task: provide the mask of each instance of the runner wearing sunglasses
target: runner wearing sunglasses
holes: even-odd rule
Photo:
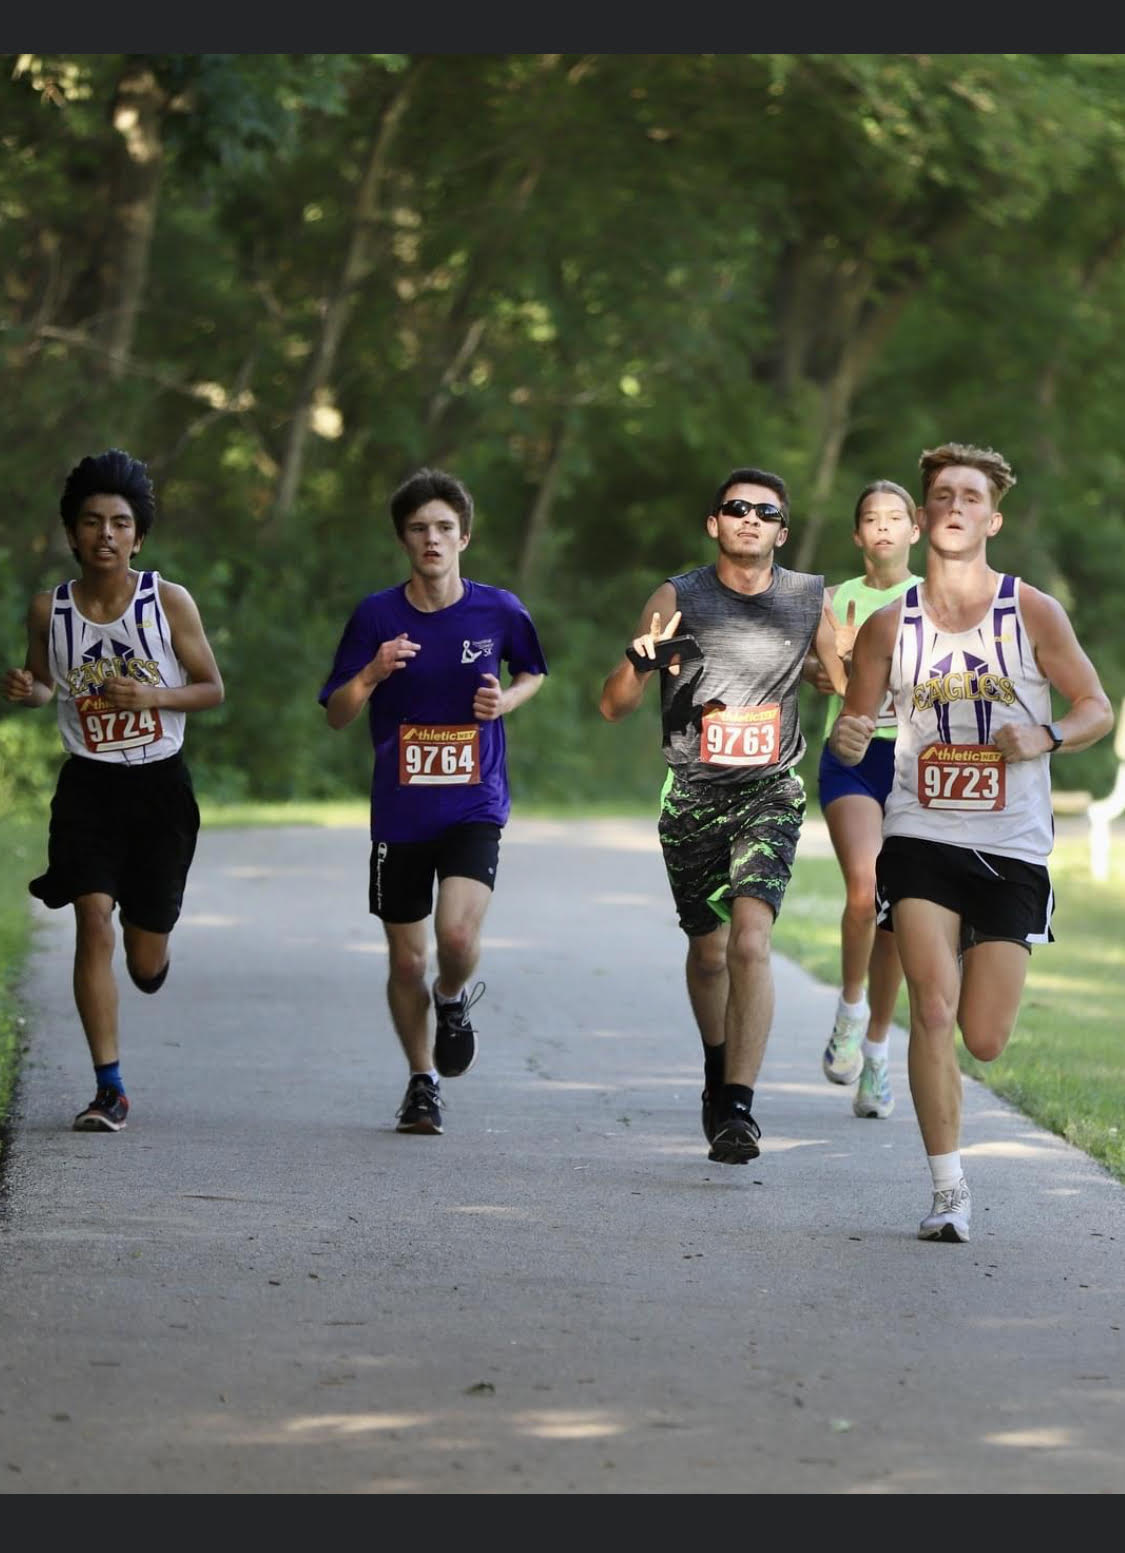
[[[846,684],[824,605],[824,577],[786,570],[774,558],[789,534],[789,494],[780,476],[755,468],[733,469],[716,491],[704,523],[717,551],[713,562],[664,580],[645,602],[636,636],[603,685],[599,711],[613,723],[639,707],[649,681],[659,672],[663,747],[667,766],[658,831],[679,923],[688,939],[685,982],[704,1048],[703,1128],[714,1162],[745,1163],[759,1154],[760,1129],[751,1109],[775,1006],[770,951],[773,925],[788,883],[807,801],[796,767],[806,750],[797,710],[804,657],[813,643],[837,690]],[[685,651],[660,666],[661,645],[679,633],[690,638],[692,657]]]

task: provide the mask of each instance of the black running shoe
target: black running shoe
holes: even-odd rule
[[[710,1160],[730,1164],[743,1164],[759,1155],[760,1128],[754,1119],[748,1106],[743,1101],[733,1101],[716,1130],[708,1156]]]
[[[464,1074],[472,1067],[477,1055],[477,1038],[468,1017],[469,1012],[486,990],[484,982],[477,982],[471,993],[463,992],[459,1001],[451,1004],[440,1003],[434,994],[436,1028],[434,1054],[434,1066],[442,1077],[450,1078]]]
[[[398,1120],[396,1130],[401,1133],[411,1133],[437,1135],[443,1133],[440,1090],[439,1084],[424,1074],[413,1074],[410,1079],[402,1103],[397,1114]]]
[[[125,1129],[129,1102],[123,1093],[108,1087],[99,1087],[93,1101],[74,1118],[73,1131],[101,1131],[116,1132]]]
[[[701,1096],[701,1117],[703,1133],[709,1145],[713,1142],[715,1133],[715,1105],[709,1089],[705,1087]]]

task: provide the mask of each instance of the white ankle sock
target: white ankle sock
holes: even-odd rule
[[[960,1151],[927,1157],[932,1176],[935,1191],[949,1190],[957,1185],[963,1176]]]
[[[864,1059],[875,1065],[883,1065],[887,1062],[889,1046],[889,1041],[885,1039],[879,1043],[874,1043],[865,1038],[862,1044],[862,1052]]]
[[[852,1019],[867,1015],[869,1011],[867,1000],[864,994],[856,1004],[848,1004],[841,993],[838,1000],[837,1013]]]

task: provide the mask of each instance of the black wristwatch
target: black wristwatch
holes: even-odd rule
[[[1053,753],[1064,743],[1064,737],[1055,723],[1050,723],[1042,725],[1048,733],[1051,743],[1051,750],[1047,753]]]

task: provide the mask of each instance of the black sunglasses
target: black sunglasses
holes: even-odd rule
[[[719,514],[741,519],[753,511],[762,519],[785,525],[785,515],[781,508],[774,504],[765,502],[751,502],[741,499],[730,499],[722,503],[719,509]]]

